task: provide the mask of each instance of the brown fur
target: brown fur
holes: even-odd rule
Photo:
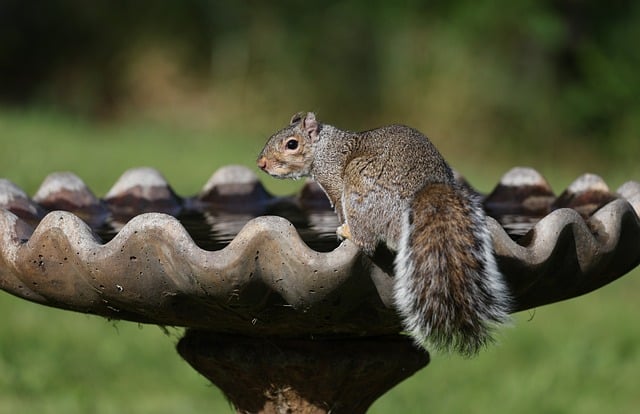
[[[340,130],[330,125],[318,123],[313,113],[294,115],[290,125],[273,135],[266,144],[257,161],[260,168],[277,178],[297,178],[311,175],[325,191],[335,209],[341,224],[337,232],[339,236],[349,238],[367,254],[373,254],[380,242],[396,252],[394,297],[405,326],[420,344],[428,340],[439,348],[456,350],[465,354],[475,354],[491,337],[490,323],[506,320],[507,294],[494,260],[490,237],[481,205],[455,182],[452,171],[432,143],[417,130],[401,125],[393,125],[358,133]],[[296,149],[286,144],[292,139],[296,140]]]

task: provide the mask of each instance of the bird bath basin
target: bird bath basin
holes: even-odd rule
[[[383,393],[427,364],[430,356],[403,335],[391,300],[390,256],[383,251],[371,260],[349,242],[337,243],[334,233],[338,223],[322,191],[310,182],[293,197],[274,197],[266,192],[250,169],[230,165],[217,171],[195,197],[177,196],[158,171],[147,168],[129,169],[103,198],[97,198],[77,176],[69,173],[52,173],[32,198],[8,180],[0,180],[0,289],[39,304],[121,320],[188,328],[177,346],[179,354],[224,392],[239,412],[363,412]],[[500,270],[505,274],[518,311],[572,298],[593,291],[624,275],[640,263],[640,183],[628,182],[612,192],[600,178],[586,173],[557,196],[539,173],[527,168],[513,168],[484,199]]]

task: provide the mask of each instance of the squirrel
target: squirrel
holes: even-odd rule
[[[393,295],[403,326],[419,346],[431,345],[442,351],[455,351],[466,356],[473,356],[492,341],[495,326],[508,320],[510,298],[506,284],[497,266],[485,213],[477,196],[456,181],[453,171],[430,140],[417,130],[403,125],[392,125],[361,132],[348,132],[317,121],[314,112],[294,114],[288,126],[271,136],[257,159],[257,166],[275,178],[292,178],[311,177],[322,187],[335,210],[341,224],[335,233],[342,239],[349,239],[370,257],[381,243],[395,253]]]

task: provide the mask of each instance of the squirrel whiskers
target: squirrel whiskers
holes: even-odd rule
[[[279,131],[268,140],[257,161],[260,168],[276,178],[296,178],[311,176],[323,189],[334,207],[341,225],[337,230],[338,237],[349,239],[370,256],[381,243],[397,253],[394,263],[394,300],[405,327],[419,345],[431,344],[440,350],[453,350],[465,355],[473,355],[492,340],[494,325],[507,321],[510,302],[507,287],[496,265],[491,238],[482,206],[476,197],[455,181],[452,170],[428,138],[414,129],[400,125],[393,125],[362,132],[350,132],[317,122],[314,113],[298,113],[292,119],[289,126]]]

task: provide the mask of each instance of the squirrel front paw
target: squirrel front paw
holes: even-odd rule
[[[336,233],[338,237],[341,241],[346,239],[351,240],[352,238],[350,230],[348,224],[344,223],[337,228]]]

